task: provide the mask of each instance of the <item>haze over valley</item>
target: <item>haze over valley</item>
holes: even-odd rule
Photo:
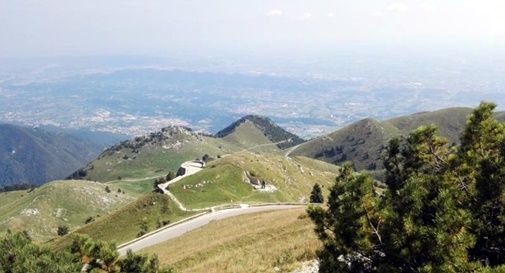
[[[439,60],[423,59],[413,51],[413,55],[389,59],[385,56],[352,55],[339,57],[328,56],[323,62],[316,57],[310,58],[305,67],[293,65],[297,60],[289,61],[271,60],[278,63],[276,69],[266,67],[267,60],[253,67],[231,63],[226,59],[213,59],[211,68],[165,58],[113,57],[43,59],[42,63],[29,62],[21,74],[13,68],[3,71],[3,79],[0,83],[0,119],[4,122],[33,126],[48,125],[65,128],[79,128],[135,136],[145,134],[170,125],[185,125],[205,132],[214,133],[234,120],[248,114],[267,115],[281,125],[305,138],[315,137],[367,117],[382,119],[420,112],[458,106],[474,107],[482,100],[494,101],[501,105],[505,104],[502,94],[505,84],[501,73],[505,70],[505,62],[480,60],[471,56],[444,57]],[[480,67],[479,74],[472,73],[470,67]],[[417,66],[407,66],[414,62]]]
[[[499,0],[211,0],[28,0],[18,1],[0,0],[0,273],[496,273],[505,273],[505,0]]]

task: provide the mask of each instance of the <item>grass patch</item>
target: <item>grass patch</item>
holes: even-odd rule
[[[126,193],[118,193],[114,187],[109,187],[111,192],[106,192],[106,185],[99,183],[87,181],[54,181],[46,184],[31,191],[19,191],[0,194],[1,201],[0,206],[0,229],[18,231],[26,230],[35,241],[45,241],[53,238],[57,236],[56,231],[57,227],[61,225],[68,226],[71,230],[83,225],[86,219],[91,216],[102,215],[134,200],[136,195],[127,191]]]
[[[144,179],[146,180],[132,181],[125,181],[119,180],[108,182],[105,184],[108,185],[113,189],[117,190],[118,189],[124,190],[131,193],[141,195],[146,194],[152,192],[154,188],[153,185],[155,179]]]
[[[211,162],[205,169],[170,186],[170,190],[187,208],[200,208],[233,203],[250,203],[307,202],[313,185],[318,182],[323,188],[323,192],[326,196],[338,173],[339,167],[304,157],[288,158],[279,154],[257,154],[249,152],[239,152]],[[251,185],[244,182],[246,170],[268,184],[274,185],[278,190],[274,192],[261,192],[253,189]]]
[[[208,168],[200,172],[186,178],[170,186],[170,190],[187,208],[201,208],[208,207],[230,203],[238,203],[247,201],[262,202],[271,202],[286,201],[280,192],[272,193],[263,193],[253,190],[251,186],[243,182],[243,170],[236,166],[229,164],[220,164],[213,167]]]
[[[321,246],[313,231],[313,225],[308,218],[304,209],[295,209],[263,212],[230,218],[214,222],[177,238],[146,249],[141,252],[152,254],[156,253],[159,257],[162,264],[174,266],[181,273],[191,272],[196,273],[219,273],[228,272],[241,273],[274,272],[273,268],[277,267],[283,272],[289,272],[299,266],[301,262],[314,259],[316,250]]]
[[[160,227],[160,223],[164,221],[174,222],[193,215],[195,213],[181,211],[177,207],[170,199],[167,195],[151,193],[107,215],[99,218],[95,221],[84,226],[74,231],[73,234],[85,234],[94,239],[106,241],[112,241],[120,244],[136,238],[141,228],[143,221],[147,227],[147,231],[152,231]],[[71,243],[71,234],[52,242],[52,246],[58,249],[65,247]]]
[[[177,171],[181,164],[186,161],[201,157],[205,154],[215,157],[237,151],[243,149],[235,144],[222,139],[202,136],[180,136],[176,139],[171,139],[166,142],[146,145],[134,153],[133,149],[124,147],[117,151],[104,153],[97,159],[90,163],[86,168],[87,174],[84,179],[106,182],[116,180],[120,177],[123,179],[141,178],[165,175],[170,171]]]

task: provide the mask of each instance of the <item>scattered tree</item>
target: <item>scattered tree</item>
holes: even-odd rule
[[[149,230],[148,223],[146,218],[143,218],[140,223],[139,226],[140,229],[138,233],[137,232],[137,237],[140,237],[148,233]]]
[[[67,234],[68,234],[69,230],[68,226],[62,225],[60,226],[58,226],[57,231],[57,235],[59,236],[63,236]]]
[[[206,163],[210,160],[210,156],[207,154],[206,154],[202,156],[202,161]]]
[[[166,176],[166,181],[170,181],[174,179],[175,177],[176,179],[176,175],[173,171],[169,171],[167,175]]]
[[[105,189],[106,192],[109,193],[112,191],[110,189],[109,186],[106,186]]]
[[[310,203],[323,203],[324,201],[324,199],[320,185],[317,182],[313,187],[311,192],[310,199]]]

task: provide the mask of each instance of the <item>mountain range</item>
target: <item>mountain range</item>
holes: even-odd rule
[[[23,184],[38,185],[50,181],[64,178],[94,158],[108,146],[124,137],[107,133],[93,132],[89,132],[82,130],[66,130],[51,128],[36,128],[26,127],[8,124],[0,124],[0,187]]]
[[[43,242],[51,248],[60,249],[69,246],[74,234],[83,234],[92,238],[121,244],[174,222],[187,219],[205,211],[215,211],[219,214],[221,209],[273,204],[307,204],[313,185],[318,183],[326,197],[341,169],[338,165],[350,160],[357,169],[365,169],[381,174],[383,149],[391,138],[405,136],[418,126],[434,124],[438,126],[440,133],[452,143],[457,143],[471,108],[450,108],[432,112],[425,112],[381,121],[369,118],[358,121],[324,136],[306,141],[280,127],[266,117],[249,115],[242,118],[215,134],[205,134],[180,126],[170,126],[149,134],[122,141],[75,132],[60,132],[54,128],[30,128],[8,125],[1,126],[2,156],[18,159],[15,154],[23,153],[28,161],[24,168],[54,170],[55,166],[63,166],[80,158],[82,163],[65,174],[68,180],[48,182],[36,188],[0,193],[0,233],[5,230],[21,231],[26,230],[37,243]],[[319,244],[312,231],[313,225],[308,219],[304,208],[287,210],[216,221],[178,238],[143,250],[147,253],[158,253],[165,263],[175,264],[181,272],[206,272],[197,266],[209,257],[205,264],[225,261],[221,254],[217,258],[208,253],[221,253],[222,246],[256,256],[255,261],[262,260],[262,273],[274,267],[285,268],[286,273],[313,257]],[[164,188],[164,194],[153,190],[169,177],[171,172],[177,173],[188,161],[195,163],[205,161],[205,166],[188,176],[183,173]],[[91,139],[107,139],[116,143],[104,150],[105,142],[87,153]],[[216,244],[200,244],[208,235],[220,239]],[[62,226],[68,227],[70,234],[61,237],[57,236],[57,229]],[[379,182],[374,187],[377,192],[385,191]],[[495,113],[499,120],[505,120],[505,113]],[[230,259],[241,267],[248,262]],[[174,248],[183,249],[177,256],[172,255]],[[84,163],[84,154],[89,160]]]
[[[434,124],[439,128],[440,134],[453,143],[457,143],[461,131],[472,108],[449,108],[431,112],[423,112],[381,121],[370,118],[360,120],[326,135],[306,141],[280,127],[267,117],[252,115],[245,116],[213,135],[195,132],[188,127],[174,126],[163,128],[161,131],[123,141],[104,150],[107,146],[124,137],[109,134],[84,131],[63,131],[53,128],[32,128],[9,125],[0,125],[0,158],[2,162],[0,173],[0,186],[19,184],[37,184],[66,177],[104,181],[118,180],[125,176],[142,178],[159,176],[162,172],[175,171],[182,162],[207,155],[216,158],[222,155],[247,149],[259,152],[279,152],[286,149],[286,154],[311,158],[337,165],[347,161],[352,162],[357,170],[377,171],[382,169],[382,158],[384,149],[391,138],[405,136],[412,130],[420,126]],[[496,113],[498,119],[505,120],[505,112]]]

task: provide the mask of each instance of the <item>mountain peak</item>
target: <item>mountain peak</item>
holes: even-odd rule
[[[216,137],[222,138],[234,133],[236,129],[246,122],[250,122],[266,137],[273,143],[278,143],[277,146],[282,149],[288,148],[302,143],[305,141],[297,136],[291,133],[277,125],[269,118],[264,116],[256,115],[246,115],[241,118],[222,130],[217,133]]]

